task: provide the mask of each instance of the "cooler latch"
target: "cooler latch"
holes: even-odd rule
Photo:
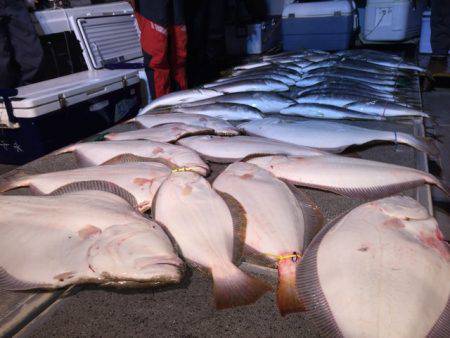
[[[122,82],[121,80],[123,87],[123,88],[127,88],[128,86],[128,82],[126,77],[122,77]]]
[[[60,106],[61,108],[65,108],[67,106],[67,102],[66,99],[63,94],[59,94],[58,96],[58,100],[60,104]]]
[[[9,120],[5,123],[7,127],[13,128],[17,128],[19,125],[17,119],[14,115],[13,108],[11,101],[11,97],[17,96],[18,92],[17,89],[0,89],[0,97],[2,97],[5,109],[7,114],[8,119]]]

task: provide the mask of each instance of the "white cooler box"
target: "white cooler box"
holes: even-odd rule
[[[421,19],[425,6],[425,1],[421,0],[415,2],[408,0],[368,0],[365,11],[364,28],[363,26],[361,37],[363,41],[400,41],[409,39],[419,36],[421,24]]]
[[[70,31],[74,32],[82,51],[82,55],[89,70],[97,70],[105,68],[122,69],[138,69],[142,84],[141,88],[144,104],[151,100],[148,88],[148,83],[143,66],[143,60],[140,42],[140,32],[132,8],[128,2],[121,1],[116,2],[98,5],[53,10],[37,11],[34,15],[38,32],[42,35],[58,33]]]
[[[348,49],[354,37],[354,32],[357,27],[357,22],[356,7],[352,1],[344,0],[339,0],[335,1],[323,1],[303,3],[294,3],[289,5],[284,8],[282,16],[282,25],[283,45],[284,51],[297,51],[305,48],[327,50],[331,51]]]
[[[7,112],[4,103],[0,102],[0,163],[22,164],[37,158],[63,146],[77,141],[106,129],[121,121],[128,119],[136,115],[141,103],[140,82],[137,70],[100,70],[98,71],[86,71],[18,88],[18,95],[12,98],[12,111]]]

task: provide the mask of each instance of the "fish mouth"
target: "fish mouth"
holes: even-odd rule
[[[184,263],[181,259],[161,258],[154,258],[146,264],[139,266],[139,270],[143,270],[157,266],[167,266],[174,267],[178,269],[184,269]]]
[[[111,280],[101,284],[102,287],[108,287],[118,289],[135,289],[150,288],[167,285],[180,283],[182,279],[182,272],[181,272],[172,276],[164,275],[166,276],[155,276],[154,278],[146,280],[142,279],[115,280]]]
[[[168,284],[179,284],[184,274],[185,268],[184,262],[180,259],[161,258],[163,259],[154,259],[146,264],[139,267],[135,270],[140,272],[134,276],[131,275],[127,276],[113,276],[107,273],[102,273],[102,277],[106,281],[100,285],[106,287],[117,288],[121,289],[136,288],[134,289],[162,286]]]
[[[178,263],[170,262],[166,262],[168,263],[158,263],[154,264],[157,266],[161,265],[174,267],[178,269],[184,269],[184,264],[182,262]]]
[[[188,167],[193,169],[191,170],[197,173],[202,176],[206,176],[209,175],[210,171],[210,170],[209,166],[205,165],[203,166],[196,164],[197,165],[190,166]]]

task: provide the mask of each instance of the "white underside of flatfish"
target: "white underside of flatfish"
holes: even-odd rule
[[[447,337],[450,329],[450,252],[447,244],[443,240],[436,221],[419,203],[409,197],[395,196],[362,205],[341,218],[329,224],[316,238],[306,252],[304,259],[297,272],[297,281],[299,292],[318,327],[322,329],[324,335],[332,337]]]
[[[214,130],[217,135],[226,135],[231,136],[240,134],[237,128],[236,128],[228,122],[218,118],[212,117],[207,115],[186,113],[179,113],[175,112],[173,113],[150,114],[139,116],[129,121],[130,122],[134,122],[145,128],[151,128],[162,124],[171,123],[183,123],[185,124]]]
[[[246,136],[224,137],[223,136],[195,136],[182,139],[177,143],[194,150],[208,160],[223,163],[230,163],[244,158],[251,155],[260,154],[284,154],[302,156],[320,156],[327,153],[312,148],[299,146],[287,143],[260,137]]]
[[[35,194],[50,194],[60,190],[68,191],[73,190],[79,190],[93,188],[108,191],[118,188],[110,186],[111,184],[123,189],[130,194],[131,204],[135,205],[140,211],[144,212],[150,208],[155,194],[163,180],[171,173],[171,169],[163,164],[153,162],[137,163],[126,163],[111,165],[97,166],[65,171],[54,172],[29,176],[21,176],[19,171],[17,176],[11,175],[6,179],[0,183],[0,191],[5,191],[21,187],[29,187]]]
[[[297,301],[295,287],[295,268],[304,249],[317,231],[321,224],[321,214],[303,195],[299,199],[299,194],[295,195],[285,183],[277,179],[269,172],[249,163],[237,162],[227,167],[215,180],[213,186],[216,190],[229,195],[236,199],[244,209],[247,221],[245,243],[248,250],[244,250],[244,258],[249,261],[261,265],[279,268],[279,282],[277,295],[279,308],[283,315],[297,310],[303,306]]]
[[[98,191],[85,191],[59,196],[0,196],[0,246],[2,250],[0,257],[0,288],[8,289],[56,288],[72,284],[87,283],[114,283],[118,285],[133,282],[156,284],[172,283],[180,281],[183,263],[177,256],[169,238],[157,224],[141,216],[122,198],[109,193]]]
[[[445,187],[432,175],[418,170],[406,167],[368,160],[332,155],[300,158],[291,156],[265,156],[251,159],[247,162],[255,164],[271,172],[277,177],[285,179],[297,185],[330,191],[346,196],[358,198],[370,198],[385,197],[401,191],[413,188],[426,183],[435,185],[445,191]]]
[[[332,152],[341,152],[353,145],[360,145],[375,141],[387,141],[391,142],[404,143],[421,150],[434,154],[438,153],[437,148],[430,142],[405,133],[394,131],[386,131],[369,129],[340,123],[324,121],[288,121],[275,118],[266,118],[261,120],[244,123],[238,126],[240,128],[250,135],[265,137],[298,145],[316,148]]]
[[[105,140],[149,140],[159,142],[165,142],[169,143],[174,142],[183,137],[195,135],[208,134],[214,134],[214,130],[206,128],[189,125],[182,123],[169,123],[149,128],[117,133],[110,133],[105,135]]]
[[[134,141],[112,141],[94,142],[78,143],[67,147],[57,151],[53,154],[60,154],[74,152],[80,165],[85,167],[106,164],[104,163],[113,164],[121,162],[120,156],[125,155],[132,155],[155,161],[161,161],[170,166],[175,167],[188,167],[193,169],[204,176],[209,170],[208,166],[203,162],[197,153],[185,147],[165,143],[146,140],[136,140]]]
[[[235,225],[231,213],[225,201],[215,192],[207,181],[197,174],[190,172],[174,173],[160,186],[153,209],[154,218],[167,229],[178,245],[184,258],[191,262],[194,266],[208,270],[212,275],[214,282],[214,292],[216,307],[223,308],[252,303],[262,295],[268,289],[265,284],[247,275],[236,267],[233,263],[235,246],[238,239],[235,235]]]

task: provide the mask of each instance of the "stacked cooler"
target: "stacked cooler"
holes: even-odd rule
[[[283,46],[285,51],[297,51],[304,48],[328,50],[341,50],[348,49],[351,43],[357,24],[357,18],[354,5],[352,1],[344,0],[330,1],[295,3],[286,6],[283,11],[282,22]]]
[[[105,66],[114,68],[117,63],[135,62],[140,60],[139,35],[131,8],[126,2],[112,4],[37,12],[36,17],[40,34],[51,34],[63,31],[74,31],[81,44],[88,70],[18,88],[18,95],[12,99],[12,109],[7,110],[4,104],[0,102],[0,163],[9,163],[20,164],[34,159],[65,145],[94,134],[136,114],[141,105],[141,81],[137,69],[118,69],[114,70],[104,69]],[[128,68],[136,68],[133,64]]]

